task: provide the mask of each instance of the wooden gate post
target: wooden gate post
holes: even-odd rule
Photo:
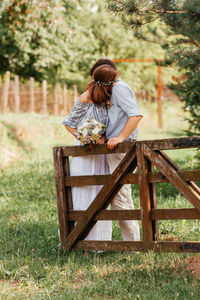
[[[137,142],[137,154],[138,174],[139,192],[140,196],[141,214],[142,227],[143,241],[144,251],[147,251],[149,247],[150,242],[154,241],[153,240],[153,230],[152,226],[151,209],[151,199],[149,186],[148,169],[148,164],[147,160],[144,155],[143,150],[143,144],[139,142],[138,144]]]
[[[74,222],[68,220],[68,211],[73,209],[72,204],[71,187],[66,187],[65,184],[65,176],[70,176],[69,157],[63,157],[62,150],[61,146],[58,148],[54,148],[53,151],[55,171],[55,181],[57,197],[58,216],[60,235],[61,244],[61,248],[64,250],[66,242],[67,237],[70,232],[73,228]]]
[[[149,183],[149,189],[150,199],[151,207],[152,209],[157,208],[156,191],[155,187],[155,183]],[[156,220],[152,220],[152,225],[153,237],[153,241],[158,241],[159,239],[159,234],[158,221]],[[154,171],[154,166],[148,159],[147,164],[148,168],[148,172],[153,173]]]
[[[64,251],[64,246],[66,242],[67,235],[69,231],[67,219],[67,212],[66,197],[64,179],[63,165],[62,152],[61,148],[57,148],[53,150],[53,151],[55,170],[55,181],[57,197],[58,216],[60,235],[61,247]]]
[[[71,188],[70,186],[65,186],[66,201],[67,211],[68,213],[69,209],[71,212],[73,209],[72,195]],[[63,157],[63,175],[66,176],[70,176],[70,168],[69,157],[67,156],[68,157]],[[67,219],[68,225],[68,232],[69,234],[74,227],[74,222]]]

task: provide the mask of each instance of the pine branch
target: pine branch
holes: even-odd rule
[[[185,14],[189,12],[185,11],[178,11],[180,10],[174,11],[167,11],[153,10],[148,9],[144,10],[140,10],[138,9],[139,12],[150,12],[162,14]]]
[[[188,14],[188,11],[180,10],[164,10],[148,9],[140,9],[135,7],[135,9],[134,7],[135,12],[144,13],[152,13],[156,14],[154,13],[165,14]],[[120,11],[125,9],[126,11],[126,4],[124,3],[120,0],[115,0],[114,2],[120,5],[124,8],[118,10],[118,12]]]
[[[150,39],[143,35],[143,34],[138,33],[134,35],[136,36],[136,37],[143,40],[143,41],[151,43],[160,45],[161,47],[168,42],[164,40],[162,40]]]

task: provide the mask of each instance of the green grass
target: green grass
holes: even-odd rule
[[[84,258],[81,251],[61,252],[57,230],[58,226],[56,200],[52,154],[52,147],[58,145],[68,145],[73,143],[73,139],[69,136],[61,125],[62,117],[45,117],[34,114],[5,114],[0,117],[0,128],[1,132],[0,151],[1,162],[0,169],[0,272],[0,299],[90,299],[145,299],[149,300],[194,299],[200,299],[200,282],[192,276],[190,272],[186,271],[183,263],[185,258],[195,256],[195,254],[155,253],[151,252],[138,254],[105,252],[101,254],[90,253],[88,258]],[[146,117],[140,127],[139,139],[174,137],[183,135],[187,125],[184,120],[180,105],[176,103],[172,105],[170,103],[164,105],[164,126],[162,130],[156,128],[156,118],[155,105],[142,108]],[[199,240],[200,234],[199,221],[160,221],[160,238],[174,238],[180,240]],[[158,207],[191,207],[190,203],[185,200],[169,183],[156,185]],[[187,150],[169,151],[169,155],[184,169],[198,167],[194,149]],[[118,225],[114,221],[113,226],[113,239],[120,239],[121,235]],[[136,207],[139,207],[139,196],[137,187],[133,187],[133,197]],[[4,158],[5,153],[9,154],[9,161]]]

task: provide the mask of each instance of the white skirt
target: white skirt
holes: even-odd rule
[[[74,157],[72,159],[70,169],[70,175],[73,176],[94,175],[98,175],[109,174],[107,161],[106,159],[106,155],[86,155],[88,156]],[[72,192],[73,210],[86,210],[92,202],[100,190],[101,190],[102,186],[81,186],[79,187],[72,187]],[[88,234],[85,240],[112,240],[112,221],[97,221],[97,222]],[[78,145],[78,142],[75,143]]]

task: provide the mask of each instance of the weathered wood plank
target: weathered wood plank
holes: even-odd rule
[[[77,242],[74,248],[74,249],[79,250],[92,250],[99,251],[97,250],[110,251],[128,252],[131,251],[146,251],[143,246],[143,242],[131,241],[82,241],[82,240]],[[153,241],[149,243],[149,247],[147,250],[158,252],[200,252],[200,242],[184,241],[186,242],[168,241],[157,241],[155,242]]]
[[[152,183],[149,181],[149,191],[150,199],[151,209],[156,208],[157,208],[157,201],[156,196],[155,183]],[[153,239],[154,241],[159,240],[159,232],[158,221],[152,219],[152,225]],[[147,163],[148,171],[153,173],[154,169],[154,168],[153,164],[149,161]],[[147,179],[149,180],[149,178]]]
[[[67,211],[72,210],[73,208],[72,195],[71,191],[71,187],[67,186],[65,187],[66,201]],[[69,157],[65,157],[63,160],[63,171],[65,176],[70,174],[70,170]],[[68,229],[69,227],[68,234],[74,227],[74,222],[73,222],[68,219]]]
[[[171,150],[175,149],[194,148],[199,148],[200,146],[200,136],[192,136],[194,137],[189,137],[173,138],[167,139],[149,140],[139,141],[136,143],[143,143],[149,147],[153,150]]]
[[[170,165],[171,166],[177,171],[181,171],[179,167],[168,157],[170,156],[168,156],[162,151],[158,150],[157,153],[161,155]],[[200,180],[199,176],[198,178],[197,176],[198,179],[195,179],[195,176],[194,179],[192,179],[186,178],[186,180],[188,184],[192,189],[196,193],[199,195],[200,195],[200,187],[191,180],[199,180]],[[195,171],[197,170],[193,170],[193,172]]]
[[[200,169],[196,169],[198,170],[187,170],[181,171],[183,170],[178,170],[177,172],[182,178],[185,182],[188,181],[200,181]],[[149,173],[149,182],[153,183],[168,182],[170,181],[163,175],[163,174],[159,172],[160,173]]]
[[[187,185],[182,178],[177,172],[174,168],[169,165],[162,156],[152,150],[144,144],[143,147],[144,153],[146,157],[152,161],[154,165],[158,168],[163,175],[167,177],[170,182],[175,186],[177,190],[185,196],[193,205],[199,212],[200,210],[200,197],[198,197],[189,189]]]
[[[77,186],[98,185],[104,185],[109,179],[111,175],[105,175],[98,175],[78,176],[65,176],[65,185],[68,186]],[[189,181],[193,180],[196,181],[200,181],[200,169],[196,170],[192,170],[178,171],[176,172],[182,177],[184,181]],[[149,183],[152,183],[169,182],[169,180],[161,173],[154,173],[148,172]],[[138,184],[138,175],[137,173],[133,174],[131,173],[126,175],[125,175],[123,179],[120,182],[120,184]]]
[[[189,137],[175,138],[167,139],[149,140],[137,141],[138,144],[139,143],[144,143],[149,147],[154,150],[170,150],[174,149],[195,148],[199,148],[200,146],[200,136],[192,136],[194,137]],[[91,155],[115,153],[126,153],[130,148],[132,144],[136,142],[123,142],[118,145],[115,150],[111,151],[108,149],[106,144],[102,145],[96,145],[93,149],[89,150],[85,150],[83,146],[72,146],[62,147],[63,155],[64,156],[74,156],[87,155]]]
[[[68,236],[66,240],[65,249],[66,250],[70,249],[76,241],[87,233],[95,224],[94,217],[101,209],[105,209],[110,203],[122,186],[118,184],[120,180],[126,173],[131,172],[136,165],[135,158],[136,156],[135,145],[134,143],[130,150],[125,156],[113,173],[109,180],[106,184],[100,191],[91,204],[84,215],[77,223],[77,224],[70,234]]]
[[[138,210],[103,210],[98,213],[94,218],[94,220],[136,220],[140,220],[141,218],[141,213],[140,209],[136,209]],[[68,211],[68,219],[72,221],[76,221],[78,220],[84,215],[85,211],[77,210],[75,211],[72,210]]]
[[[123,142],[125,143],[121,143],[112,151],[108,149],[106,144],[99,145],[95,145],[95,147],[89,150],[85,150],[84,146],[72,146],[62,147],[63,155],[64,156],[74,156],[93,155],[104,154],[121,153],[125,153],[129,151],[133,144],[135,144],[135,142]]]
[[[143,151],[143,144],[137,144],[137,154],[138,174],[139,189],[140,199],[141,211],[142,231],[143,237],[144,249],[148,249],[148,246],[149,242],[153,240],[153,231],[152,227],[151,210],[150,192],[149,188],[148,173],[148,169],[147,160],[144,156]]]
[[[144,251],[143,244],[142,242],[138,241],[132,241],[134,242],[126,241],[88,241],[80,240],[82,241],[78,241],[75,246],[74,249],[79,250],[92,250],[99,251],[97,250],[112,251],[124,251],[122,252],[129,251]]]
[[[54,163],[55,181],[57,198],[58,218],[59,224],[60,236],[61,244],[61,248],[64,249],[64,246],[66,242],[67,235],[69,231],[67,217],[67,210],[66,197],[64,181],[63,163],[62,156],[62,150],[61,148],[57,148],[53,150]]]
[[[186,242],[168,241],[161,241],[157,242],[151,242],[149,246],[149,250],[156,252],[200,252],[200,242],[184,241]]]
[[[200,212],[196,211],[198,210],[194,208],[186,208],[180,209],[152,209],[151,213],[153,221],[154,220],[173,220],[192,219],[200,219]]]
[[[182,208],[174,209],[162,209],[152,208],[151,211],[152,220],[181,220],[186,219],[190,220],[194,219],[200,219],[200,213],[194,208],[186,208],[180,209]],[[97,214],[94,218],[94,220],[141,220],[141,213],[140,209],[136,209],[138,210],[103,210]],[[76,221],[82,217],[84,215],[85,211],[77,210],[78,211],[69,210],[68,213],[68,220],[72,221]]]
[[[98,185],[104,185],[109,180],[112,175],[91,175],[87,176],[71,176],[65,177],[65,185],[68,186],[79,186]],[[138,175],[136,174],[127,174],[120,182],[120,184],[138,183]]]

